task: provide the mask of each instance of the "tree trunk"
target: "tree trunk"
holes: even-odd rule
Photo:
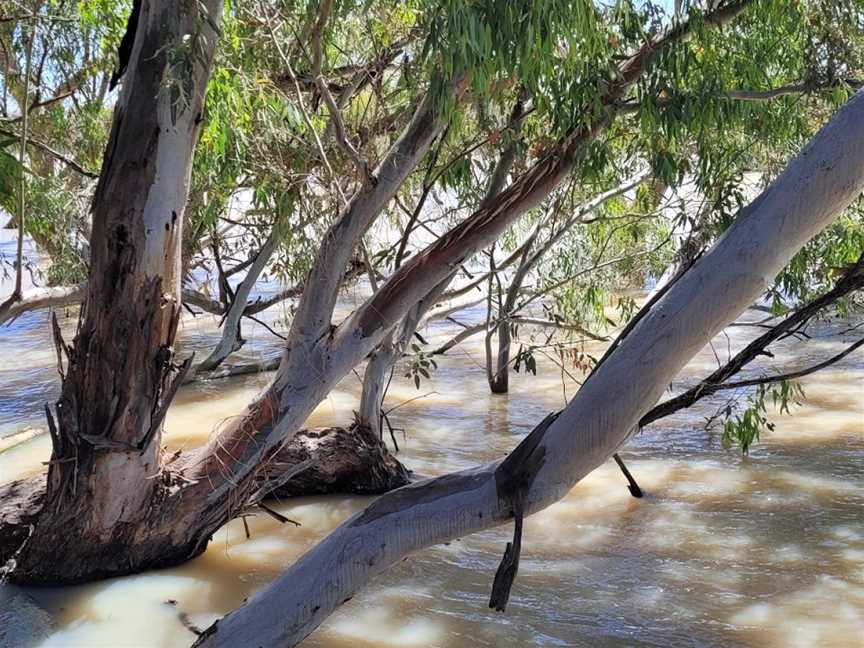
[[[223,2],[217,1],[175,3],[164,0],[144,0],[140,7],[132,49],[92,207],[91,267],[86,300],[73,346],[66,347],[56,331],[58,352],[65,356],[66,365],[55,423],[46,405],[53,445],[43,505],[31,536],[16,557],[12,578],[32,582],[73,581],[99,574],[113,574],[172,561],[164,555],[163,539],[150,533],[160,502],[172,486],[162,470],[161,431],[163,418],[183,372],[175,362],[173,345],[180,312],[180,251],[183,219],[193,152],[202,116],[204,91],[209,77]]]
[[[516,515],[518,528],[521,517],[542,509],[566,495],[573,485],[611,457],[633,434],[641,417],[650,409],[684,365],[770,285],[775,276],[805,243],[833,221],[864,190],[864,92],[857,93],[768,189],[744,210],[721,240],[658,300],[585,383],[564,411],[545,420],[504,461],[413,484],[383,496],[362,512],[352,517],[239,609],[212,625],[197,641],[196,646],[295,645],[374,577],[416,550],[505,523]]]
[[[380,494],[405,485],[410,482],[410,472],[392,456],[383,444],[366,430],[356,425],[349,428],[317,428],[300,430],[256,477],[256,490],[262,494],[257,500],[324,494]],[[0,536],[0,563],[15,555],[31,535],[31,525],[36,524],[45,499],[45,474],[0,485],[0,527],[4,531]]]
[[[388,373],[398,360],[401,355],[401,349],[397,350],[397,345],[391,332],[371,355],[364,371],[360,403],[358,414],[358,423],[370,431],[377,438],[382,438],[382,409]]]
[[[509,386],[509,370],[511,343],[511,327],[517,310],[517,301],[526,278],[548,252],[575,226],[583,222],[584,218],[609,200],[636,188],[650,177],[650,171],[643,171],[611,190],[601,193],[579,207],[572,216],[545,241],[538,249],[534,250],[534,246],[540,227],[534,229],[521,246],[520,262],[507,290],[505,299],[499,314],[499,322],[495,329],[498,340],[498,351],[494,362],[495,370],[488,377],[491,392],[498,394],[507,393]],[[492,359],[488,358],[486,366],[492,366]]]
[[[359,424],[366,427],[378,438],[382,438],[383,410],[383,400],[386,394],[385,381],[386,375],[401,357],[411,341],[420,322],[449,284],[449,278],[437,286],[411,309],[402,320],[400,327],[386,336],[384,340],[372,354],[364,372],[359,417]]]
[[[4,560],[15,554],[7,570],[11,581],[52,584],[81,582],[182,563],[201,553],[217,528],[268,494],[258,479],[332,386],[333,371],[325,380],[314,380],[308,372],[319,362],[312,335],[334,303],[356,242],[419,161],[443,127],[432,98],[422,104],[402,136],[376,170],[376,183],[361,189],[326,237],[308,282],[317,289],[302,300],[293,324],[291,350],[285,353],[278,378],[205,449],[161,461],[161,420],[184,373],[172,364],[172,345],[179,315],[181,222],[194,141],[215,39],[204,21],[175,16],[164,0],[152,0],[158,4],[143,6],[125,88],[116,112],[102,177],[94,200],[93,259],[88,298],[58,408],[60,427],[51,426],[54,447],[43,508],[34,531],[24,546],[0,555]],[[208,35],[206,61],[196,58],[190,103],[177,106],[175,94],[164,91],[166,57],[190,29],[186,24],[202,24]],[[277,413],[275,393],[290,392],[280,423],[293,431],[272,444],[256,445],[255,433],[271,433]],[[212,23],[217,25],[222,3],[212,0]],[[0,517],[0,532],[15,525]],[[465,89],[464,81],[450,86],[455,94]]]
[[[344,375],[370,354],[409,311],[419,305],[469,257],[495,241],[519,216],[540,203],[573,169],[587,147],[615,118],[614,104],[622,99],[668,46],[693,35],[694,23],[671,28],[651,39],[619,66],[618,74],[603,99],[604,113],[586,125],[578,124],[507,189],[400,267],[376,293],[338,326],[331,323],[339,283],[338,277],[365,230],[392,196],[443,127],[429,100],[421,105],[407,129],[376,170],[377,183],[364,185],[327,233],[306,284],[317,290],[304,292],[293,321],[288,345],[275,380],[256,397],[255,401],[196,454],[193,468],[185,475],[195,483],[188,498],[198,501],[201,515],[228,520],[232,503],[246,501],[255,475],[284,442],[296,432],[315,407]],[[699,24],[720,26],[736,18],[753,0],[737,0],[703,16]],[[460,74],[447,85],[454,98],[462,95],[467,78]]]
[[[487,376],[490,389],[493,394],[503,394],[509,391],[509,372],[511,341],[511,325],[510,316],[514,310],[524,282],[532,268],[528,261],[532,258],[530,254],[536,237],[536,230],[534,236],[526,242],[520,262],[507,290],[505,298],[499,313],[499,322],[494,330],[497,334],[498,350],[494,360],[494,372]],[[493,358],[487,358],[487,366],[493,367]],[[487,348],[491,350],[491,346],[487,344]]]

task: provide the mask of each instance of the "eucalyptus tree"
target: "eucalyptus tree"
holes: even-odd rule
[[[175,362],[173,344],[180,313],[180,257],[183,218],[193,151],[202,117],[203,100],[219,30],[223,2],[191,3],[186,12],[178,13],[172,3],[158,1],[143,3],[132,31],[135,46],[126,51],[125,76],[92,205],[93,232],[90,241],[90,276],[83,316],[73,343],[67,346],[55,330],[62,371],[62,390],[55,417],[46,405],[53,452],[32,534],[16,560],[33,566],[34,580],[51,580],[53,568],[43,568],[64,553],[72,574],[93,574],[94,561],[108,561],[107,547],[149,543],[145,520],[153,493],[171,486],[153,476],[160,466],[162,420],[180,381],[182,367]]]
[[[256,207],[289,220],[303,247],[316,240],[278,371],[265,389],[203,448],[171,458],[161,456],[161,420],[190,360],[177,367],[173,345],[180,304],[182,227],[194,139],[203,118],[202,151],[223,155],[214,212],[200,229],[212,235],[222,205],[238,185],[235,153],[252,165],[258,151],[241,138],[230,140],[227,120],[208,122],[201,108],[213,56],[221,3],[190,5],[189,14],[164,18],[170,29],[156,29],[156,16],[168,5],[144,0],[94,203],[90,278],[80,331],[72,348],[57,340],[67,360],[47,490],[35,479],[8,487],[1,517],[3,558],[15,557],[9,577],[22,582],[74,582],[181,562],[199,554],[217,528],[267,495],[261,480],[316,406],[345,375],[389,340],[401,340],[431,305],[439,301],[457,272],[570,177],[605,173],[615,156],[608,153],[622,116],[634,115],[647,132],[638,150],[652,152],[650,130],[676,129],[679,121],[662,118],[680,107],[663,97],[659,79],[674,87],[676,69],[699,56],[719,70],[724,57],[737,62],[755,36],[792,20],[775,3],[735,0],[705,11],[693,4],[685,21],[668,24],[654,8],[641,12],[628,2],[606,7],[589,2],[429,2],[405,10],[403,3],[382,4],[383,20],[402,21],[382,49],[385,62],[397,41],[411,39],[401,63],[374,75],[343,46],[356,40],[366,7],[325,1],[299,5],[284,15],[262,2],[230,47],[259,33],[272,45],[272,63],[285,71],[287,94],[262,94],[268,120],[241,125],[234,134],[285,119],[293,127],[278,131],[286,146],[267,149],[266,168],[247,182],[267,184],[265,172],[283,159],[286,177],[273,178]],[[755,266],[739,277],[721,273],[725,302],[704,315],[706,324],[651,367],[631,365],[646,336],[663,335],[654,310],[595,375],[578,406],[531,437],[502,470],[519,474],[535,443],[556,441],[554,473],[532,506],[547,502],[618,448],[638,417],[689,355],[767,275],[780,269],[787,255],[852,200],[859,185],[860,160],[850,150],[829,147],[836,126],[820,139],[820,156],[837,155],[839,185],[821,176],[795,210],[797,225],[777,234],[777,254],[745,259]],[[490,96],[499,115],[506,115],[525,91],[533,109],[522,129],[533,145],[516,151],[509,186],[467,207],[471,213],[437,234],[432,243],[401,260],[387,280],[343,322],[334,323],[334,308],[347,273],[359,258],[373,285],[378,281],[364,237],[377,220],[413,186],[424,162],[437,170],[479,134],[494,147],[483,112]],[[422,523],[422,512],[449,503],[442,535],[505,521],[515,504],[508,490],[498,499],[493,468],[401,490],[296,567],[308,599],[288,615],[294,630],[267,625],[260,640],[299,640],[342,600],[328,597],[314,610],[323,583],[310,576],[323,550],[359,532],[365,542],[402,514]],[[371,556],[368,567],[347,566],[332,592],[353,591],[372,570],[437,537],[408,531],[405,544]],[[595,399],[624,366],[646,385],[607,421]],[[772,217],[755,206],[742,228],[766,245]],[[236,98],[230,80],[220,73],[213,88],[214,110]],[[220,642],[250,628],[242,612],[215,635]],[[676,307],[699,310],[691,287],[668,295]],[[809,222],[803,210],[827,188],[838,188]],[[191,204],[208,209],[208,180],[204,176]],[[220,308],[236,315],[246,297],[220,299]],[[313,221],[309,240],[303,208],[327,213]],[[372,111],[379,126],[366,133],[363,115]],[[860,114],[860,99],[839,119]],[[453,173],[472,173],[472,165],[452,165]],[[568,442],[570,429],[580,430],[578,447]],[[669,157],[649,155],[656,171]],[[702,117],[706,124],[716,103],[708,102]],[[243,89],[243,101],[258,101],[250,88]],[[689,276],[710,279],[709,268]],[[361,551],[377,552],[379,538]],[[236,265],[255,267],[252,256]],[[478,501],[483,521],[473,519]],[[167,158],[172,174],[160,173]],[[287,197],[282,213],[275,200]]]
[[[295,645],[372,578],[417,549],[514,520],[514,542],[507,547],[493,585],[490,606],[504,610],[518,568],[523,517],[543,508],[564,496],[574,484],[608,458],[632,435],[638,424],[686,362],[772,284],[772,280],[807,242],[830,224],[864,191],[864,90],[851,99],[787,168],[758,198],[740,212],[724,237],[637,316],[637,321],[587,381],[565,409],[546,418],[503,461],[413,484],[385,495],[346,522],[239,609],[211,626],[197,641],[196,646],[229,646],[247,640],[276,645]]]

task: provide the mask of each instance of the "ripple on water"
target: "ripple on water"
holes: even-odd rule
[[[710,399],[691,411],[676,414],[636,436],[622,454],[647,495],[642,501],[631,498],[614,464],[602,465],[558,503],[526,521],[522,564],[506,615],[487,609],[491,580],[513,528],[509,525],[422,551],[385,573],[334,614],[304,645],[322,648],[349,646],[740,646],[859,646],[864,627],[864,403],[861,394],[864,354],[853,354],[839,367],[806,383],[810,403],[783,418],[746,459],[721,449],[716,435],[704,429],[704,421],[724,399]],[[275,508],[303,526],[281,525],[264,514],[247,519],[251,538],[238,520],[219,531],[203,556],[180,567],[75,588],[33,590],[33,597],[57,617],[58,629],[45,646],[187,646],[193,637],[180,617],[202,628],[269,582],[312,545],[367,503],[369,498],[319,497],[284,501]],[[442,358],[438,372],[418,390],[397,372],[388,407],[428,393],[392,412],[404,463],[422,474],[439,474],[500,458],[546,414],[564,404],[559,370],[540,359],[538,376],[513,374],[511,395],[490,396],[481,365],[483,343],[478,340]],[[26,317],[12,331],[0,329],[0,436],[19,425],[44,426],[42,404],[56,396],[56,365],[43,321]],[[237,414],[269,377],[253,376],[184,387],[167,417],[165,443],[171,448],[200,446],[220,423]],[[4,481],[40,471],[51,450],[44,434],[0,453],[0,478]],[[352,374],[315,410],[310,425],[345,424],[356,406],[360,383]],[[215,318],[185,316],[183,350],[206,350],[218,336]],[[675,381],[676,393],[715,366],[713,353],[706,349]],[[276,352],[279,343],[255,328],[244,351],[251,359]],[[821,344],[798,361],[803,365],[835,351],[835,345]],[[452,331],[440,323],[425,333],[433,345]],[[731,349],[743,346],[746,330],[733,329]],[[781,347],[776,356],[781,363],[794,359]],[[65,335],[71,339],[71,324],[64,322]]]

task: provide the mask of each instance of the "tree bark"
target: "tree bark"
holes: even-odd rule
[[[524,282],[532,268],[528,262],[531,257],[530,253],[532,249],[535,239],[530,239],[526,245],[519,265],[512,278],[499,312],[499,322],[495,328],[487,332],[487,336],[491,336],[493,332],[497,334],[498,344],[498,350],[494,360],[494,372],[490,372],[487,376],[489,386],[492,394],[501,394],[509,392],[509,372],[511,341],[511,323],[508,316],[513,312]],[[487,367],[493,367],[493,358],[487,358]],[[487,352],[491,352],[491,345],[487,343]]]
[[[212,65],[223,3],[217,0],[177,3],[164,0],[143,1],[127,72],[116,110],[100,178],[92,203],[91,269],[81,321],[73,345],[66,347],[55,330],[57,344],[67,363],[55,420],[46,405],[53,445],[43,505],[31,537],[16,556],[12,578],[32,582],[60,582],[166,563],[163,554],[165,538],[150,532],[160,514],[158,505],[173,486],[162,468],[161,423],[183,371],[175,362],[173,346],[180,312],[180,250],[183,218],[194,147],[202,117],[204,92]]]
[[[683,366],[770,285],[774,277],[805,243],[833,221],[864,190],[864,92],[860,92],[844,106],[774,183],[741,213],[722,239],[662,296],[586,382],[564,411],[537,427],[505,461],[417,483],[386,494],[361,513],[352,517],[246,604],[211,626],[196,642],[197,646],[229,646],[250,642],[263,645],[295,645],[374,577],[415,550],[502,524],[516,515],[530,515],[563,497],[575,483],[611,457],[633,433],[641,416],[649,410]]]
[[[449,283],[450,279],[448,278],[416,304],[402,320],[398,331],[391,332],[371,355],[364,372],[359,415],[359,425],[366,427],[379,439],[383,436],[383,401],[386,394],[385,381],[387,374],[401,357],[411,341],[422,319]]]

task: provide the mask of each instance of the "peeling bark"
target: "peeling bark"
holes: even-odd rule
[[[164,564],[164,535],[149,531],[161,527],[172,511],[161,506],[176,488],[176,478],[162,467],[160,425],[185,368],[175,363],[173,346],[180,312],[180,254],[183,218],[193,151],[201,121],[204,91],[210,72],[222,7],[217,0],[185,4],[181,12],[174,2],[153,0],[142,2],[126,73],[92,206],[91,269],[77,334],[69,347],[58,338],[58,347],[66,355],[61,395],[56,407],[56,421],[46,406],[52,443],[44,503],[31,538],[17,557],[12,579],[31,582],[67,582]],[[170,52],[184,47],[189,38],[197,53],[184,59]],[[186,549],[168,557],[167,563],[189,555]],[[172,84],[182,84],[183,92],[172,90]]]

